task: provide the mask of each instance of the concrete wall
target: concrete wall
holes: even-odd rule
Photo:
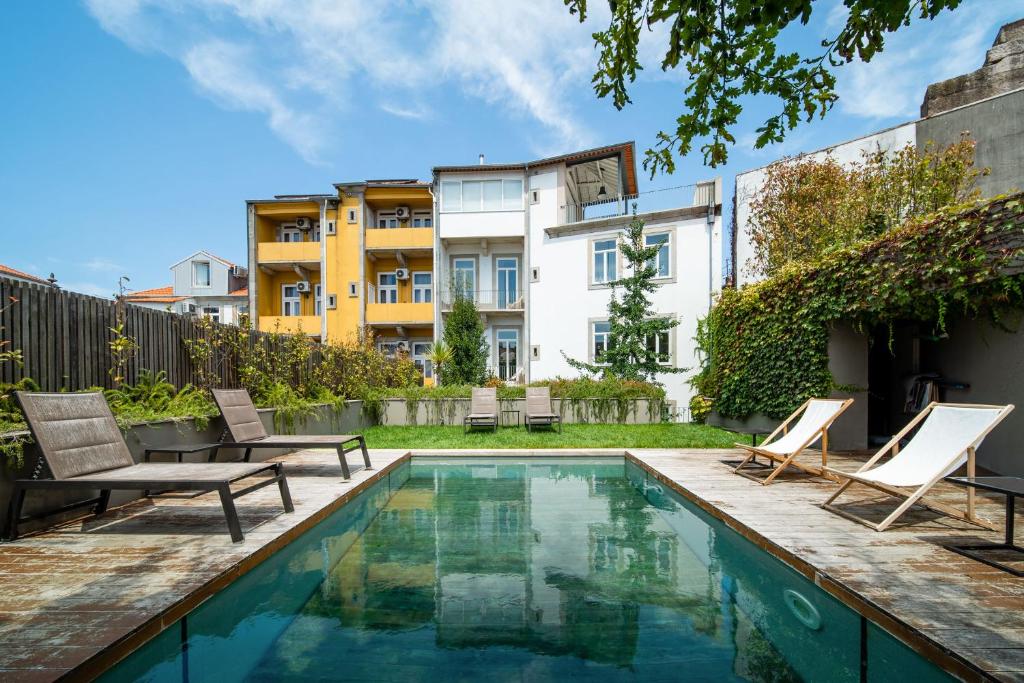
[[[384,401],[379,423],[394,426],[417,425],[462,425],[464,417],[469,414],[470,399],[445,399],[441,401],[417,401],[412,405],[403,399],[389,399]],[[619,423],[619,413],[617,404],[602,407],[598,401],[586,400],[575,401],[552,399],[552,409],[561,416],[565,424],[588,423]],[[625,414],[624,424],[648,424],[660,422],[660,411],[657,405],[652,405],[645,398],[630,402]],[[525,399],[499,400],[499,410],[519,410],[519,426],[525,418]],[[516,416],[499,415],[500,424],[514,424]]]
[[[947,378],[968,383],[970,388],[962,391],[951,389],[945,391],[944,400],[951,402],[998,404],[1012,403],[1018,407],[987,438],[977,453],[980,465],[999,474],[1013,476],[1024,476],[1024,356],[1024,330],[1019,326],[1016,332],[1007,332],[992,325],[987,319],[960,320],[950,324],[948,338],[930,343],[922,347],[922,366],[940,372]]]
[[[200,430],[193,419],[170,420],[134,426],[128,430],[125,440],[136,462],[142,462],[145,449],[183,443],[192,444],[218,442],[224,430],[223,420],[218,417],[210,420],[206,428]],[[309,434],[345,434],[371,426],[371,420],[362,413],[362,401],[348,401],[339,414],[330,406],[320,406],[314,416],[296,423],[294,433]],[[19,478],[31,478],[38,459],[38,453],[35,446],[26,446],[23,467],[14,470],[4,461],[0,474],[0,500],[5,502],[0,509],[0,525],[5,524],[8,512],[6,502],[10,500],[13,480]],[[23,514],[39,514],[74,502],[94,497],[98,493],[29,491]],[[259,462],[290,451],[282,449],[257,449],[252,452],[251,461]],[[269,433],[276,433],[273,409],[259,410],[261,420]],[[21,532],[52,525],[61,518],[55,516],[36,522],[27,523],[20,527]],[[113,492],[111,505],[119,505],[139,497],[135,492]],[[241,459],[242,452],[232,449],[222,449],[217,456],[219,462]],[[205,462],[209,452],[184,455],[187,462]],[[152,462],[175,460],[175,455],[153,455]],[[66,515],[75,518],[88,510],[84,509]],[[45,471],[39,476],[50,477],[49,473]]]
[[[854,398],[854,403],[837,419],[829,433],[830,447],[837,450],[862,450],[868,448],[868,402],[867,398],[868,376],[868,338],[848,325],[839,325],[832,329],[829,341],[829,369],[836,384],[858,389],[860,391],[832,392],[832,398]]]

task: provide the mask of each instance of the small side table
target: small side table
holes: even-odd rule
[[[198,444],[172,444],[158,447],[146,448],[144,452],[144,462],[150,462],[151,455],[155,453],[175,453],[177,457],[177,463],[183,463],[183,454],[189,453],[190,454],[209,450],[208,462],[215,462],[220,443],[200,443]]]
[[[957,553],[1019,577],[1024,576],[1024,570],[1019,570],[986,557],[981,552],[991,550],[1000,550],[1024,554],[1024,549],[1014,543],[1015,511],[1015,500],[1017,496],[1024,496],[1024,478],[1003,476],[983,476],[981,477],[947,477],[946,481],[960,485],[1003,494],[1006,500],[1006,517],[1004,542],[967,545],[945,545],[947,549]]]
[[[520,411],[515,409],[501,409],[502,421],[502,426],[509,426],[511,416],[514,415],[515,419],[515,426],[519,426],[520,422]]]
[[[757,437],[769,434],[770,432],[753,429],[751,430],[740,430],[735,433],[739,434],[750,435],[751,439],[751,446],[757,447]],[[771,462],[763,463],[758,462],[755,455],[751,460],[750,464],[765,468],[772,468]]]

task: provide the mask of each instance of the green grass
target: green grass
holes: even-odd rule
[[[561,435],[556,431],[543,431],[527,432],[524,427],[500,427],[497,433],[487,431],[475,431],[464,435],[462,426],[376,426],[364,430],[368,448],[451,449],[523,448],[528,449],[559,448],[728,448],[741,438],[734,434],[714,427],[694,424],[623,425],[617,424],[566,424]]]

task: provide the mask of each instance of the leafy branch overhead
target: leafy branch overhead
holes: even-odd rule
[[[689,154],[698,141],[706,164],[714,167],[727,162],[729,145],[736,143],[734,131],[742,111],[742,97],[764,95],[777,99],[776,109],[757,130],[756,149],[780,140],[801,122],[823,117],[838,99],[834,68],[854,61],[868,62],[883,49],[886,35],[909,25],[914,20],[931,20],[944,10],[957,8],[961,0],[843,0],[848,13],[845,23],[835,36],[820,41],[820,51],[812,54],[780,50],[778,42],[781,32],[793,24],[807,25],[815,7],[815,0],[716,0],[610,0],[611,18],[607,29],[592,34],[599,50],[597,70],[593,78],[595,93],[602,98],[610,96],[618,110],[631,102],[629,88],[642,68],[637,51],[642,33],[664,23],[669,30],[661,67],[664,72],[683,68],[689,80],[685,88],[684,111],[675,121],[675,130],[658,132],[656,146],[646,151],[644,166],[650,173],[675,171],[675,159]],[[588,0],[563,0],[571,12],[586,20]]]

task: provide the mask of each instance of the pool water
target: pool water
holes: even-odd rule
[[[640,468],[621,459],[413,459],[107,672],[104,680],[197,681],[366,680],[537,681],[569,679],[611,681],[778,681],[949,680],[946,674],[774,558],[656,482]]]

